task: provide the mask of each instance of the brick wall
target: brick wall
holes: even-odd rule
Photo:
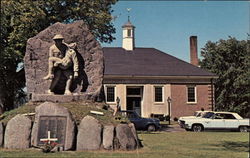
[[[173,84],[175,85],[171,85],[171,93],[172,101],[171,110],[171,114],[172,118],[176,117],[178,118],[182,116],[184,116],[193,115],[195,111],[197,111],[203,108],[206,110],[211,110],[211,86],[209,85],[196,85],[197,99],[197,103],[193,104],[187,103],[187,85],[177,85]]]

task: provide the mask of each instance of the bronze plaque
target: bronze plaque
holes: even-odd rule
[[[68,117],[60,116],[40,116],[38,128],[38,145],[42,145],[45,143],[39,140],[41,139],[48,138],[48,131],[50,131],[50,137],[52,138],[56,138],[59,140],[55,141],[55,142],[61,145],[64,145],[65,141],[66,130],[67,118]]]

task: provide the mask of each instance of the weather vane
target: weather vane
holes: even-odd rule
[[[121,13],[120,13],[117,15],[112,16],[112,20],[117,21],[115,20],[121,16]]]
[[[130,12],[132,8],[127,8],[128,16],[128,21],[130,21]]]

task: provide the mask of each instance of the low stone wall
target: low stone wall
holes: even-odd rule
[[[81,121],[80,126],[71,126],[75,124],[75,123],[71,117],[71,113],[66,108],[54,103],[46,102],[36,107],[35,121],[36,122],[32,123],[29,117],[19,114],[17,115],[8,122],[5,129],[5,133],[2,123],[0,123],[0,147],[4,143],[4,148],[15,149],[24,149],[26,148],[44,146],[40,140],[42,138],[50,138],[54,140],[57,144],[65,150],[75,150],[79,151],[88,150],[98,150],[102,149],[109,150],[134,150],[141,147],[137,135],[134,125],[133,123],[127,124],[127,123],[115,125],[112,124],[108,125],[104,125],[100,123],[97,119],[92,116],[86,115]],[[65,111],[65,116],[63,114]]]
[[[74,148],[74,143],[76,132],[75,128],[76,128],[75,122],[74,122],[71,114],[68,109],[64,107],[54,103],[49,102],[45,102],[36,107],[35,111],[36,111],[34,124],[33,125],[31,139],[31,145],[35,146],[39,146],[39,144],[41,144],[40,140],[41,138],[45,138],[47,135],[47,131],[51,131],[51,134],[55,134],[53,136],[57,137],[58,141],[57,143],[62,144],[63,144],[65,150],[69,150],[73,148]]]
[[[25,149],[30,147],[30,136],[32,123],[30,119],[20,114],[17,115],[9,121],[6,127],[4,138],[4,146],[5,148],[14,149]]]
[[[136,131],[133,124],[118,124],[117,126],[111,125],[102,126],[94,117],[90,116],[85,116],[87,117],[84,117],[80,124],[78,129],[77,142],[77,150],[97,150],[101,149],[112,150],[134,150],[140,147],[139,141],[138,140]]]

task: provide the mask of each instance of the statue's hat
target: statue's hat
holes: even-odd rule
[[[64,37],[60,34],[58,34],[54,36],[53,39],[54,40],[60,39],[64,39]]]

